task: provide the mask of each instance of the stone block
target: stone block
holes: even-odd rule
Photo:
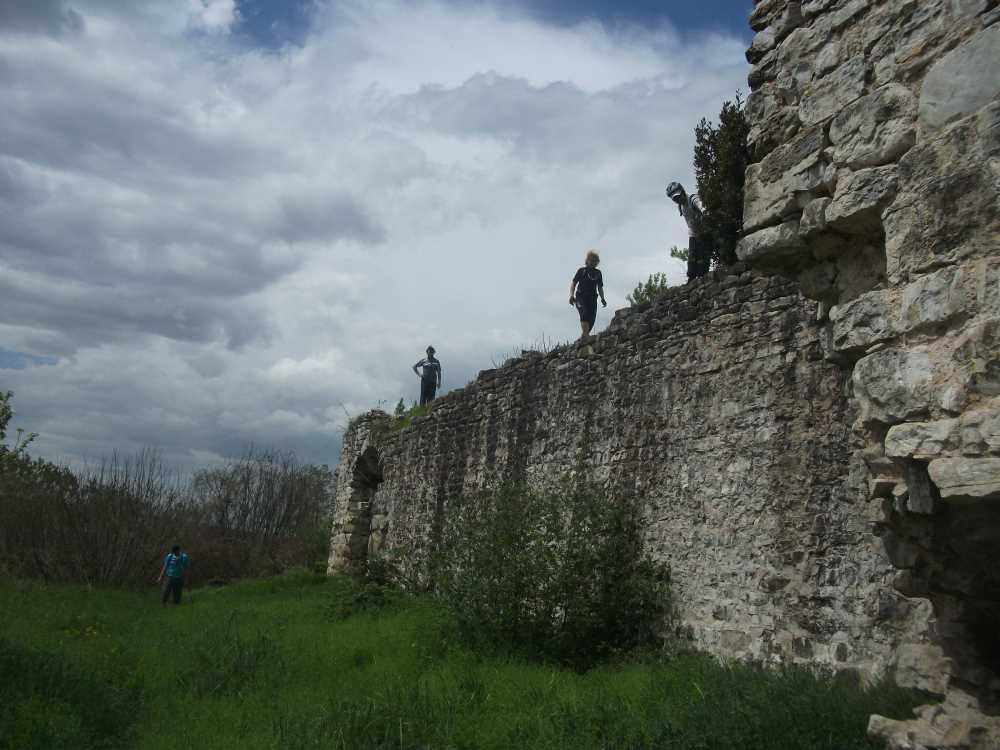
[[[860,418],[863,423],[875,421],[885,424],[895,424],[928,412],[933,401],[933,375],[931,359],[926,352],[885,349],[861,358],[855,367],[852,377],[855,391],[861,410]]]
[[[800,220],[800,233],[804,238],[808,238],[820,233],[827,228],[825,212],[832,199],[828,197],[823,197],[812,200],[808,203],[803,210]]]
[[[949,502],[970,502],[1000,499],[1000,458],[988,457],[984,458],[942,457],[931,461],[928,467],[930,478],[938,488],[942,499]]]
[[[834,350],[841,352],[863,352],[874,344],[893,338],[897,333],[895,302],[896,294],[889,290],[876,290],[862,295],[842,305],[835,305],[830,311],[829,317],[832,323],[832,341]]]
[[[846,166],[852,169],[884,165],[893,162],[915,144],[916,108],[916,99],[907,87],[897,84],[889,84],[857,100],[834,118],[830,128],[830,140],[834,144],[833,161],[838,166]]]
[[[802,94],[799,106],[800,119],[804,125],[809,126],[821,123],[833,117],[864,94],[867,65],[863,58],[855,56],[825,76],[813,82]]]
[[[897,167],[892,165],[861,170],[850,173],[838,181],[837,188],[832,201],[826,210],[826,221],[834,229],[850,234],[864,234],[877,233],[881,227],[881,213],[894,199],[897,189]]]
[[[801,254],[805,251],[806,246],[798,232],[798,220],[791,220],[777,226],[768,227],[748,235],[740,240],[735,251],[740,261],[755,263],[768,262]]]
[[[958,317],[967,317],[977,310],[977,273],[981,273],[984,266],[980,264],[954,268],[947,268],[924,276],[903,288],[900,297],[899,326],[900,332],[910,332],[936,325],[942,325]]]
[[[928,460],[937,457],[943,452],[956,447],[959,420],[955,418],[925,422],[909,422],[893,426],[888,432],[885,439],[885,451],[887,456],[899,458],[910,458]]]
[[[940,647],[930,644],[903,644],[897,649],[894,660],[894,668],[897,685],[924,691],[937,695],[942,695],[946,693],[954,665],[952,660],[946,657]]]
[[[979,320],[963,329],[953,352],[953,359],[956,369],[961,375],[962,385],[983,397],[995,397],[1000,395],[1000,317]]]
[[[744,199],[744,231],[751,231],[780,221],[798,213],[811,197],[811,192],[821,188],[825,177],[825,164],[821,159],[821,154],[827,140],[822,128],[813,128],[799,133],[789,142],[775,149],[757,164],[752,165],[747,169]]]
[[[919,102],[919,117],[921,126],[930,129],[938,129],[953,121],[975,112],[995,99],[1000,93],[1000,26],[992,26],[981,31],[961,45],[946,54],[930,68],[923,82]]]
[[[834,31],[839,30],[854,19],[859,14],[868,9],[870,5],[870,0],[851,0],[839,8],[832,14],[830,19],[831,27]]]

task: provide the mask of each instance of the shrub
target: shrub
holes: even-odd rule
[[[465,636],[584,668],[616,652],[657,645],[669,611],[668,569],[643,553],[640,522],[630,503],[603,498],[596,493],[569,490],[541,493],[520,485],[508,485],[494,493],[470,500],[458,507],[443,529],[441,549],[433,562],[432,574],[438,591],[450,604]]]
[[[667,289],[669,288],[666,273],[653,273],[645,283],[639,283],[634,289],[630,295],[627,295],[627,300],[632,307],[639,306],[650,303]]]
[[[703,225],[712,249],[712,262],[730,266],[737,261],[735,249],[742,231],[745,173],[749,160],[748,136],[750,127],[745,114],[745,102],[738,91],[734,101],[725,102],[720,112],[718,126],[703,118],[695,130],[696,142],[694,153],[694,164],[698,193],[704,208]]]
[[[202,581],[276,573],[326,557],[333,492],[333,474],[326,466],[298,465],[291,454],[250,450],[243,456],[219,468],[199,472],[191,482],[182,482],[165,468],[156,451],[146,450],[133,457],[114,456],[79,474],[40,459],[31,459],[26,450],[34,436],[20,433],[11,448],[2,442],[13,413],[10,393],[0,393],[0,570],[21,577],[96,585],[140,585],[155,577],[163,551],[179,539],[192,551],[193,571]]]

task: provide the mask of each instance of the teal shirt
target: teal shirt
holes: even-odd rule
[[[189,559],[186,553],[182,552],[179,556],[169,552],[164,559],[165,573],[168,578],[183,578],[184,573],[189,566]]]

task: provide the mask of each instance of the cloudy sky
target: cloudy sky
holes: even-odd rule
[[[179,470],[208,466],[253,444],[293,450],[304,461],[335,465],[347,416],[419,396],[411,366],[432,342],[443,364],[445,390],[460,387],[511,352],[578,336],[578,320],[567,302],[569,281],[588,246],[600,249],[609,308],[598,313],[601,329],[637,282],[660,270],[679,283],[685,270],[667,256],[670,245],[686,243],[686,230],[662,193],[671,178],[692,184],[693,126],[746,88],[749,0],[435,0],[0,0],[0,390],[14,391],[15,426],[40,433],[32,453],[72,465],[154,445]]]

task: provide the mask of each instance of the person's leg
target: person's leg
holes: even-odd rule
[[[701,275],[699,272],[699,264],[698,260],[699,256],[697,239],[690,235],[688,249],[687,272],[688,281]]]
[[[183,579],[178,578],[173,581],[174,586],[173,589],[173,601],[175,605],[179,605],[181,601],[181,597],[183,586]]]
[[[427,404],[433,397],[432,392],[433,386],[433,382],[426,379],[421,379],[421,384],[420,405],[423,406]]]
[[[709,245],[705,236],[696,238],[698,251],[700,275],[705,275],[710,271],[711,263],[711,254]]]
[[[592,300],[585,299],[577,297],[577,308],[579,313],[581,326],[581,341],[586,341],[589,337],[591,331],[596,317],[596,297]]]
[[[167,578],[163,586],[161,600],[162,605],[166,605],[170,596],[171,588],[171,579]]]

